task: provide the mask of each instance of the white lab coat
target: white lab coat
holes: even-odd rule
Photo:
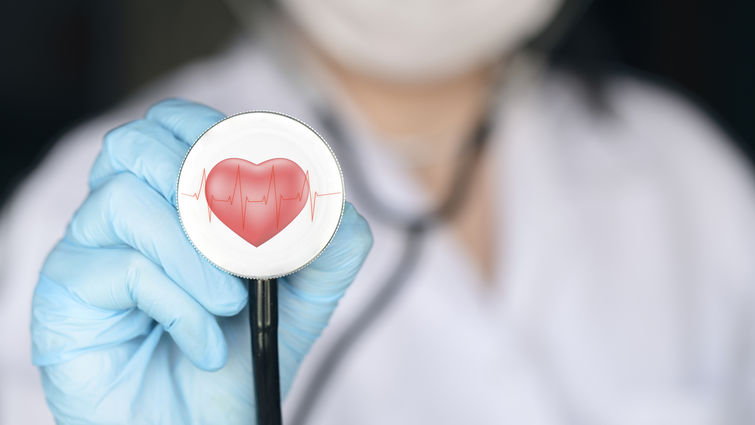
[[[420,261],[400,295],[346,357],[315,409],[311,424],[343,425],[428,424],[755,424],[755,192],[749,171],[705,116],[665,90],[628,78],[613,78],[607,86],[608,115],[593,111],[577,84],[564,74],[547,73],[534,88],[509,100],[498,117],[490,155],[495,155],[498,259],[495,286],[483,285],[470,259],[447,229],[436,230],[426,239]],[[87,176],[106,130],[142,116],[149,104],[165,97],[182,97],[206,103],[228,113],[255,109],[280,110],[320,127],[308,105],[262,49],[241,42],[219,56],[181,68],[123,105],[74,129],[63,138],[9,201],[0,221],[0,320],[3,324],[0,355],[0,424],[50,424],[38,374],[30,362],[29,316],[32,291],[42,262],[87,193]],[[360,190],[350,185],[346,175],[347,196],[370,221],[376,242],[362,272],[339,306],[331,324],[305,360],[284,408],[288,416],[326,349],[375,292],[401,252],[402,235],[360,207]],[[385,202],[414,211],[421,191],[369,132],[355,125],[347,131],[359,155],[341,161],[357,161],[367,175],[384,177],[371,187]]]

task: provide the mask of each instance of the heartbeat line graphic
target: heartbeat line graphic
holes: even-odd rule
[[[266,193],[257,199],[250,199],[243,189],[241,167],[237,165],[232,192],[225,198],[217,198],[206,191],[207,176],[206,169],[203,169],[199,185],[196,191],[192,193],[179,193],[183,196],[187,196],[199,200],[204,190],[208,205],[208,219],[211,223],[212,218],[213,206],[218,203],[234,206],[238,202],[242,229],[246,228],[247,210],[250,204],[257,204],[268,205],[270,201],[275,203],[276,230],[280,230],[281,205],[285,201],[294,201],[301,202],[306,196],[310,211],[310,220],[314,221],[316,207],[318,198],[342,194],[339,192],[322,193],[310,191],[310,175],[308,169],[300,188],[294,195],[287,197],[280,193],[276,181],[276,169],[273,165],[268,178]]]

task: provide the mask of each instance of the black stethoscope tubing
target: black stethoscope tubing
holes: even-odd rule
[[[342,159],[342,163],[350,178],[350,183],[360,188],[361,204],[379,220],[403,231],[405,235],[404,246],[398,261],[377,294],[328,350],[322,362],[315,367],[315,375],[305,386],[302,400],[295,409],[290,425],[304,425],[317,401],[340,363],[349,350],[396,297],[408,279],[421,254],[423,237],[440,221],[452,217],[463,203],[476,165],[488,141],[493,114],[496,108],[490,107],[471,134],[461,153],[461,161],[455,170],[449,193],[436,209],[414,217],[409,217],[392,209],[380,200],[372,191],[360,167],[354,165],[356,154],[347,142],[347,138],[331,108],[319,107],[315,111],[324,130],[334,148]],[[593,0],[569,0],[546,30],[541,35],[530,41],[529,48],[540,52],[544,56],[551,52],[561,38],[586,11]],[[267,379],[267,386],[271,385],[272,379]],[[280,420],[277,412],[275,420]]]
[[[321,108],[318,113],[319,121],[331,144],[342,159],[341,163],[348,175],[350,184],[358,186],[361,204],[372,212],[377,219],[402,230],[405,235],[403,246],[398,261],[377,293],[329,348],[320,364],[316,366],[314,376],[306,383],[303,393],[303,397],[294,410],[290,425],[304,425],[310,416],[313,408],[326,387],[338,366],[351,348],[387,307],[398,295],[414,269],[422,252],[423,240],[428,231],[442,220],[446,220],[454,215],[463,203],[477,164],[489,138],[492,109],[483,117],[469,137],[460,154],[460,163],[456,168],[449,193],[436,209],[413,217],[400,213],[385,205],[369,187],[366,177],[359,166],[355,164],[356,154],[349,144],[340,124],[330,109]]]

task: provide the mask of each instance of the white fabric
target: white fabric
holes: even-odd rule
[[[528,95],[513,99],[501,113],[492,155],[496,155],[499,259],[497,280],[493,288],[482,285],[470,259],[447,230],[436,231],[424,242],[425,252],[401,295],[347,356],[314,412],[312,424],[686,424],[755,424],[755,310],[753,288],[755,281],[755,195],[750,174],[707,118],[665,91],[627,79],[614,79],[606,90],[612,114],[593,112],[572,79],[553,73]],[[31,296],[40,265],[87,192],[87,175],[105,131],[142,115],[150,103],[173,95],[203,102],[227,113],[253,109],[280,110],[319,127],[310,110],[261,50],[241,44],[220,56],[184,68],[126,104],[71,131],[11,198],[0,220],[0,342],[0,424],[52,424],[45,406],[38,374],[30,363],[29,317]],[[305,361],[284,408],[288,416],[324,352],[375,291],[400,254],[401,234],[379,222],[360,202],[359,194],[346,178],[347,195],[370,221],[375,237],[374,251],[334,316],[332,323]],[[393,164],[389,155],[362,130],[353,128],[351,137],[369,174],[384,173],[391,185],[372,185],[384,199],[398,202],[417,189]]]

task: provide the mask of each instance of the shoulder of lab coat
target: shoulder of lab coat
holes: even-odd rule
[[[24,260],[34,258],[33,262],[24,265],[37,271],[44,257],[39,253],[48,251],[61,236],[70,217],[88,193],[88,174],[101,146],[103,136],[113,128],[143,117],[150,105],[167,98],[178,97],[206,104],[226,113],[260,109],[290,111],[293,115],[302,107],[274,74],[275,70],[263,56],[261,51],[245,43],[235,43],[227,50],[218,55],[189,64],[159,79],[107,112],[71,129],[59,140],[29,177],[18,186],[0,216],[1,252],[6,253],[0,266],[0,276],[5,276],[4,270],[17,259]],[[0,293],[5,285],[6,278],[1,278]]]
[[[513,185],[546,192],[541,213],[561,216],[542,220],[546,228],[535,235],[543,240],[518,244],[552,252],[553,264],[532,266],[550,270],[549,284],[526,296],[540,307],[523,302],[521,323],[530,328],[540,326],[551,340],[564,342],[556,363],[573,375],[568,379],[572,396],[593,394],[603,384],[607,391],[619,381],[627,384],[625,395],[645,393],[643,398],[605,404],[608,419],[618,404],[628,408],[627,423],[644,422],[643,415],[653,411],[653,417],[712,419],[686,423],[750,423],[755,416],[750,400],[755,394],[755,262],[752,258],[755,246],[755,186],[750,166],[711,119],[692,103],[663,87],[628,77],[614,77],[606,87],[606,113],[586,113],[583,94],[569,76],[556,74],[537,95],[534,110],[548,110],[528,134],[539,134],[533,147],[522,141],[520,151],[541,149],[531,156],[540,167],[521,166],[536,181],[548,181],[543,185],[522,183]],[[547,320],[537,316],[544,308],[549,309]],[[534,239],[531,232],[519,238]],[[593,387],[581,393],[579,386]],[[586,370],[593,376],[585,381]]]
[[[751,297],[755,294],[755,263],[752,259],[752,250],[755,246],[755,175],[750,164],[728,136],[702,109],[679,93],[660,84],[625,76],[617,76],[608,81],[605,96],[607,106],[604,112],[588,114],[581,108],[569,108],[571,100],[555,105],[551,118],[566,137],[572,136],[556,154],[573,175],[568,181],[580,198],[602,199],[593,194],[601,193],[611,199],[609,193],[622,194],[621,190],[631,184],[652,186],[666,208],[671,219],[686,234],[687,248],[697,250],[693,255],[711,272],[715,273],[715,280],[744,296]],[[552,91],[566,90],[568,99],[583,97],[578,84],[558,84],[557,80],[570,78],[561,74],[548,84]]]

